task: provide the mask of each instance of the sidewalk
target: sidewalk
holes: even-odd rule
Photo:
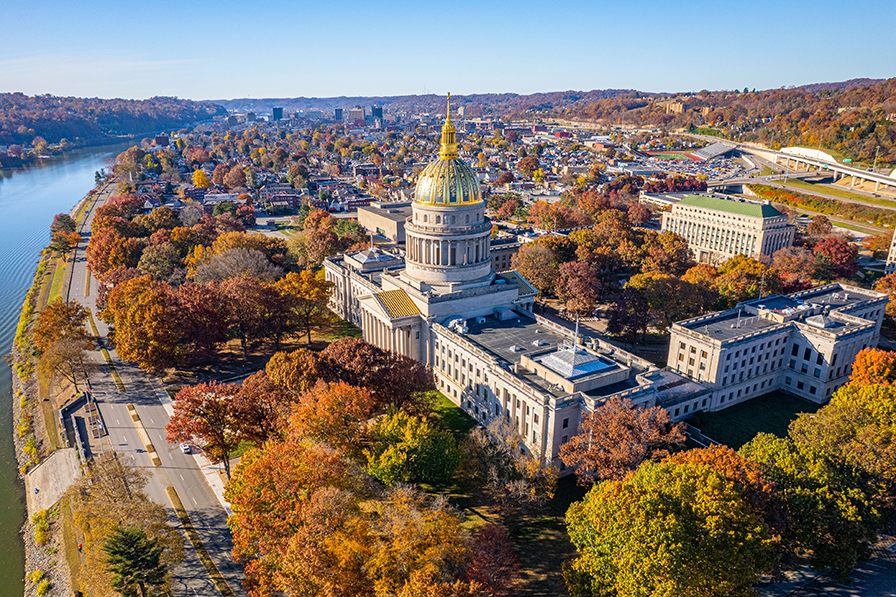
[[[229,504],[224,498],[224,491],[225,483],[219,473],[220,465],[211,463],[203,454],[193,451],[192,455],[203,474],[209,486],[229,517],[233,514]],[[160,401],[168,414],[169,418],[173,416],[174,412],[173,406],[174,402],[157,378],[152,378],[156,385],[156,391]]]

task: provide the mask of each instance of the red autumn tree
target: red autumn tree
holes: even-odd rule
[[[819,269],[828,271],[830,276],[836,278],[852,278],[859,270],[858,255],[858,249],[840,238],[830,237],[821,241],[815,245],[814,251],[819,264]]]
[[[235,398],[240,390],[240,385],[211,382],[184,387],[177,393],[174,403],[174,412],[166,428],[168,442],[194,443],[200,446],[212,462],[223,462],[228,480],[230,476],[230,453],[239,445],[241,420],[235,405]]]
[[[564,303],[566,309],[579,315],[588,315],[596,306],[600,297],[601,285],[599,280],[601,271],[589,262],[573,261],[559,265],[559,277],[556,284],[558,298]]]
[[[668,412],[663,407],[635,408],[629,399],[612,398],[582,418],[578,433],[559,448],[561,457],[566,466],[575,466],[579,483],[587,485],[597,480],[608,479],[619,480],[647,460],[659,460],[669,455],[671,449],[682,446],[685,440],[684,425],[671,423]]]
[[[264,369],[245,379],[234,398],[234,407],[239,424],[239,435],[241,439],[260,445],[269,440],[279,438],[286,427],[286,418],[290,410],[290,395],[272,383]]]
[[[484,593],[492,597],[502,597],[512,595],[514,586],[519,577],[519,564],[513,541],[508,532],[504,527],[494,524],[488,524],[480,528],[473,542],[472,548],[473,556],[467,568],[467,579],[481,585]]]

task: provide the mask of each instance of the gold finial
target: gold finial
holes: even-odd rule
[[[450,115],[450,92],[448,95],[448,103],[446,120],[442,128],[440,154],[440,158],[445,159],[453,159],[457,158],[458,149],[456,142],[455,128],[451,122]]]

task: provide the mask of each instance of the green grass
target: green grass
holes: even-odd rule
[[[107,349],[101,346],[100,350],[108,367],[119,392],[124,393],[126,389],[118,372],[112,361],[111,356]],[[99,343],[100,336],[93,317],[92,311],[88,310],[88,320],[93,334]]]
[[[873,197],[844,190],[831,186],[820,185],[794,179],[788,179],[786,182],[782,181],[775,181],[785,186],[827,195],[834,197],[856,201],[873,205],[896,208],[896,201]]]
[[[300,231],[301,229],[293,226],[288,223],[284,222],[275,222],[275,229],[281,232],[286,235],[290,236]]]
[[[771,433],[780,437],[786,436],[789,424],[801,413],[812,413],[820,409],[820,405],[777,391],[747,401],[721,411],[708,413],[700,412],[689,419],[688,423],[698,428],[705,436],[736,449],[748,442],[759,432]]]
[[[321,334],[327,342],[335,342],[343,338],[363,338],[363,334],[362,330],[353,324],[340,318],[336,317],[334,322],[329,329]]]
[[[253,442],[242,440],[239,444],[229,455],[231,459],[234,459],[240,457],[253,448],[257,445]]]
[[[48,303],[56,299],[61,297],[64,284],[66,277],[67,263],[63,262],[60,266],[57,261],[57,265],[54,271],[52,281],[47,299]]]
[[[439,391],[434,391],[430,393],[433,398],[432,406],[433,408],[433,418],[437,420],[443,428],[449,431],[454,435],[456,440],[460,441],[477,425],[477,421],[471,417],[459,407],[453,403]]]
[[[763,166],[760,176],[768,176],[776,174],[777,174],[781,171],[776,170],[772,170],[771,168],[767,166]]]

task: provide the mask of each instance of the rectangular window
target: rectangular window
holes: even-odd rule
[[[803,359],[808,361],[811,357],[812,352],[813,352],[811,348],[807,347],[805,350]]]
[[[561,445],[567,443],[568,441],[568,435],[565,435],[561,437]]]
[[[823,355],[820,353],[818,353],[816,361],[817,366],[818,365],[822,365],[823,363]]]
[[[814,377],[819,378],[820,378],[821,373],[821,369],[819,368],[815,368],[813,373]]]
[[[814,386],[810,386],[809,390],[810,394],[815,395],[817,390],[818,389]]]
[[[569,419],[568,418],[564,418],[562,424],[562,428],[568,428],[569,423]]]
[[[792,356],[797,356],[799,352],[799,344],[794,344],[792,351]]]
[[[689,409],[689,405],[685,405],[684,408],[684,414],[687,414]]]
[[[804,387],[804,382],[800,381],[798,381],[797,385],[797,389],[801,391]]]
[[[808,372],[808,368],[807,364],[803,363],[800,369],[802,374],[803,372],[804,374]]]
[[[675,417],[679,416],[679,410],[680,409],[676,408],[674,414]]]
[[[706,357],[707,359],[707,352],[705,351],[701,351],[701,358],[705,359]]]
[[[789,377],[785,377],[785,384],[789,386],[792,384],[792,379],[788,376]]]

